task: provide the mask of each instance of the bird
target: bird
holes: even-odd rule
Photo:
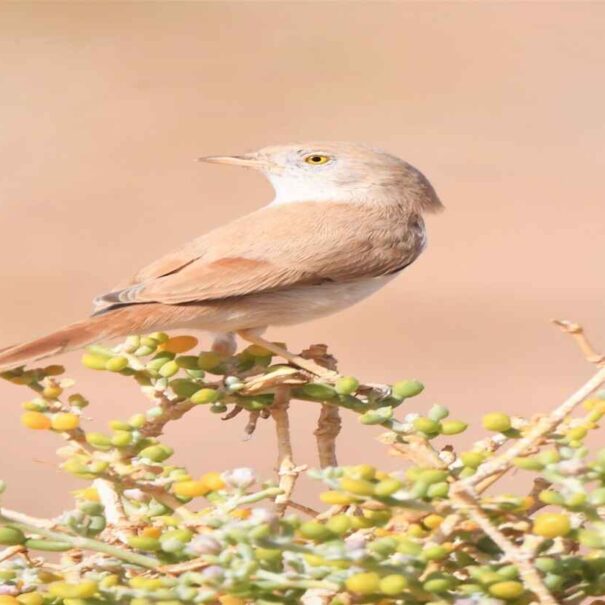
[[[302,323],[338,312],[358,302],[385,286],[418,258],[426,246],[425,213],[438,212],[444,207],[431,183],[418,169],[396,156],[379,149],[355,143],[333,142],[313,142],[271,146],[243,154],[206,156],[199,161],[245,167],[261,172],[270,182],[276,195],[268,204],[211,231],[148,264],[127,281],[94,300],[93,315],[32,341],[0,350],[0,370],[5,371],[48,357],[128,335],[187,328],[199,329],[215,334],[215,347],[232,348],[235,335],[266,348],[301,368],[320,375],[325,371],[312,361],[304,359],[261,337],[267,327]]]

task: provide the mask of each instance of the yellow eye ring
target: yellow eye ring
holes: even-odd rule
[[[308,164],[315,165],[322,165],[328,163],[331,159],[329,156],[320,154],[311,154],[304,157],[304,162]]]

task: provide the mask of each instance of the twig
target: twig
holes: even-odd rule
[[[478,468],[475,474],[458,482],[470,489],[488,477],[502,471],[507,468],[515,458],[522,456],[529,450],[534,447],[542,437],[557,427],[573,409],[605,382],[605,367],[600,370],[580,388],[548,415],[540,418],[524,437],[519,440],[501,454],[493,459],[485,462]]]
[[[161,573],[174,574],[178,574],[186,572],[195,570],[202,569],[209,566],[211,564],[205,559],[201,558],[197,558],[192,560],[170,565],[162,566],[157,570]]]
[[[514,545],[501,531],[494,527],[473,496],[469,491],[463,489],[450,492],[450,502],[470,518],[502,550],[506,559],[517,566],[521,577],[524,581],[527,588],[534,593],[541,605],[558,605],[543,582],[539,572],[531,563],[531,554]]]
[[[275,390],[275,397],[271,412],[273,418],[275,422],[278,452],[278,464],[279,488],[283,491],[275,499],[276,512],[281,515],[284,513],[288,505],[298,474],[293,459],[293,452],[291,443],[288,411],[290,395],[288,387],[281,385]]]
[[[294,501],[289,499],[288,506],[300,511],[312,517],[317,517],[320,513],[314,509],[310,507]]]
[[[325,589],[308,589],[302,596],[300,602],[303,605],[327,605],[332,599],[334,595],[334,591]]]
[[[566,333],[573,337],[587,361],[601,367],[605,366],[605,355],[599,354],[594,348],[586,336],[583,327],[576,323],[565,320],[554,319],[553,323],[562,329]]]
[[[5,561],[17,555],[26,551],[25,547],[22,545],[17,545],[8,547],[0,552],[0,562]]]
[[[439,456],[438,452],[434,449],[427,439],[415,434],[408,434],[401,436],[393,432],[381,434],[378,438],[380,442],[389,446],[398,455],[402,456],[423,468],[444,468],[448,466]]]
[[[158,561],[154,558],[142,555],[113,546],[93,539],[80,536],[74,536],[70,534],[51,530],[46,528],[46,520],[34,519],[22,514],[18,513],[2,508],[0,511],[0,520],[10,523],[28,533],[36,534],[49,539],[64,542],[70,544],[73,548],[98,552],[111,556],[134,565],[150,569],[155,569],[158,565]]]
[[[110,534],[114,529],[117,537],[123,542],[127,542],[129,536],[132,532],[119,495],[114,488],[113,483],[105,479],[98,478],[93,481],[93,485],[99,495],[100,501],[103,506],[108,527]]]
[[[341,429],[342,424],[338,407],[326,404],[322,404],[321,410],[316,430],[314,432],[316,439],[320,465],[323,468],[333,466],[337,466],[336,447],[336,439]]]

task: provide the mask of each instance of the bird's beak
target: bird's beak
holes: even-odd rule
[[[268,163],[251,154],[241,154],[243,155],[223,156],[207,156],[198,158],[198,161],[212,163],[235,165],[259,169],[264,169],[268,168]]]

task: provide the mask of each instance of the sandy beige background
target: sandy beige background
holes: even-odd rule
[[[430,177],[448,208],[446,213],[429,219],[430,245],[425,255],[394,283],[367,302],[340,315],[300,327],[272,331],[271,336],[297,346],[328,340],[344,371],[375,381],[417,376],[429,386],[413,408],[424,409],[436,400],[451,407],[456,417],[472,420],[485,410],[538,411],[553,405],[591,372],[568,341],[547,323],[552,316],[582,320],[605,349],[605,282],[603,278],[605,199],[605,83],[602,72],[605,49],[605,3],[369,3],[305,2],[66,4],[21,2],[0,7],[1,102],[0,181],[1,260],[0,346],[38,335],[87,314],[90,300],[154,257],[211,228],[266,203],[272,192],[259,175],[234,168],[195,164],[198,155],[237,152],[268,144],[309,139],[357,140],[384,147],[414,163]],[[11,484],[5,503],[35,514],[55,514],[68,500],[67,489],[80,485],[53,467],[56,437],[21,429],[18,419],[25,391],[0,383],[2,407],[0,475]],[[269,474],[273,461],[271,426],[266,422],[252,441],[241,442],[242,419],[227,424],[199,409],[167,434],[194,472],[251,463]],[[108,418],[127,417],[145,404],[132,385],[118,376],[103,377],[80,368],[77,354],[63,358],[84,390],[95,394],[90,426],[102,428]],[[374,461],[393,466],[368,430],[347,417],[340,450],[342,462]],[[318,410],[303,403],[294,412],[299,461],[314,463],[310,434]]]

